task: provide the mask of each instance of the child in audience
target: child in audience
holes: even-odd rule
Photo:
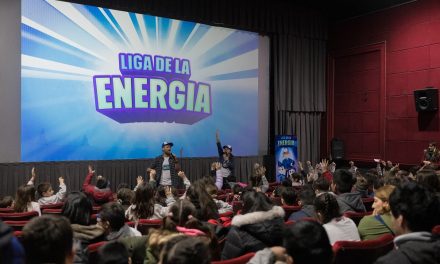
[[[60,177],[59,178],[59,191],[55,194],[53,194],[54,192],[50,183],[46,182],[42,183],[37,186],[37,190],[40,197],[42,197],[37,202],[41,205],[45,205],[58,203],[63,202],[64,199],[66,195],[66,186],[64,182],[64,178]]]
[[[0,220],[0,263],[5,263],[20,264],[25,263],[25,253],[22,245],[14,234],[13,229]]]
[[[294,189],[292,188],[294,187],[286,187],[282,189],[281,194],[281,204],[284,206],[293,206],[297,203],[296,202],[297,197]]]
[[[389,198],[389,202],[391,209],[393,225],[396,236],[394,239],[395,249],[390,252],[376,261],[377,264],[388,263],[395,263],[400,264],[404,263],[425,264],[429,264],[440,263],[440,256],[439,252],[440,246],[440,240],[439,236],[433,235],[431,231],[433,227],[439,224],[440,214],[440,201],[438,195],[415,183],[409,183],[403,186],[398,186],[391,194]]]
[[[288,220],[294,221],[298,221],[302,219],[303,218],[315,218],[316,220],[316,212],[314,206],[315,193],[312,188],[305,186],[301,191],[299,194],[299,199],[298,204],[301,206],[301,210],[293,213],[290,215]]]
[[[282,242],[284,223],[284,211],[280,206],[275,206],[265,194],[253,190],[243,192],[242,198],[243,202],[242,214],[234,216],[230,230],[226,237],[226,241],[221,258],[224,259],[231,259],[245,254],[249,252],[255,252],[266,247],[279,246]]]
[[[155,190],[153,186],[147,183],[141,183],[136,189],[134,197],[133,204],[129,206],[125,213],[126,218],[130,221],[137,221],[140,219],[161,219],[167,215],[169,208],[161,205],[155,202]],[[171,193],[171,190],[169,186],[165,187],[167,197],[166,202],[167,206],[169,206],[176,201],[175,200]]]
[[[328,193],[324,193],[319,196],[317,196],[314,203],[318,219],[323,225],[327,233],[330,240],[331,245],[338,241],[344,240],[351,241],[360,241],[358,230],[355,224],[351,219],[341,215],[339,206],[337,201],[334,195]]]
[[[189,188],[186,193],[186,198],[196,207],[197,211],[196,218],[202,221],[207,221],[210,219],[218,219],[219,217],[218,209],[216,204],[212,198],[208,193],[206,189],[206,185],[203,183],[203,179],[199,179],[192,184]]]
[[[126,211],[130,205],[134,197],[134,191],[128,188],[124,187],[125,188],[119,188],[117,192],[117,201],[123,206]]]
[[[316,196],[318,196],[324,193],[330,193],[334,195],[335,195],[334,193],[330,191],[330,182],[326,179],[324,177],[320,177],[315,181],[314,181],[312,185],[313,189],[315,192]]]
[[[386,185],[376,190],[374,200],[372,207],[374,210],[372,215],[366,216],[362,218],[358,226],[359,233],[362,240],[367,240],[374,239],[384,234],[390,233],[390,234],[394,235],[394,231],[392,229],[392,218],[390,210],[389,202],[389,198],[390,194],[395,190],[395,186],[391,185]]]
[[[216,246],[216,240],[214,235],[208,226],[204,224],[193,216],[198,213],[196,208],[189,200],[184,199],[176,201],[171,207],[168,216],[164,219],[162,229],[154,230],[149,235],[147,252],[146,256],[145,263],[156,263],[159,259],[162,249],[167,241],[172,239],[175,237],[187,235],[190,236],[200,236],[206,238],[211,242],[212,246]]]
[[[13,206],[14,200],[12,196],[4,196],[0,201],[0,208],[12,208]]]
[[[105,230],[106,236],[106,240],[115,240],[121,238],[135,236],[141,236],[141,233],[137,230],[125,224],[125,218],[124,209],[121,204],[114,202],[110,202],[112,203],[107,203],[102,206],[99,216],[97,220],[99,225]]]
[[[278,247],[266,248],[257,252],[255,256],[247,264],[262,264],[283,263],[306,264],[312,263],[329,264],[333,262],[333,252],[326,231],[320,224],[314,221],[301,221],[287,228],[285,232],[283,241],[284,247]]]
[[[332,191],[337,194],[337,202],[338,202],[341,214],[348,211],[361,212],[366,212],[366,209],[363,203],[361,198],[361,194],[357,191],[351,193],[355,180],[355,179],[350,171],[340,169],[335,171],[334,176],[333,182],[331,185]]]
[[[82,186],[83,191],[89,195],[93,198],[94,203],[99,204],[103,204],[114,200],[114,198],[113,193],[109,187],[109,183],[108,183],[107,179],[99,175],[97,178],[96,186],[91,184],[91,181],[95,172],[90,164],[88,167],[88,174],[85,179]]]
[[[217,206],[218,212],[220,214],[222,214],[228,212],[232,212],[233,210],[232,205],[231,205],[224,201],[216,199],[217,195],[217,187],[215,186],[211,183],[212,184],[206,184],[206,189],[208,193],[208,195],[209,193]]]
[[[237,184],[233,186],[232,191],[232,196],[229,200],[229,202],[240,201],[241,199],[241,195],[244,190],[244,189],[241,185]]]
[[[44,216],[33,218],[23,229],[23,234],[22,243],[25,250],[27,264],[58,263],[72,263],[74,255],[73,252],[73,233],[69,221],[65,217],[59,216],[44,215]]]
[[[29,212],[34,211],[38,212],[39,215],[41,215],[41,211],[40,206],[36,201],[35,203],[35,189],[33,185],[25,185],[21,186],[17,189],[16,194],[14,205],[14,210],[17,212]]]
[[[98,264],[131,264],[131,262],[128,251],[124,244],[118,241],[111,241],[102,246],[98,251],[98,257],[99,261]]]
[[[181,240],[171,247],[167,253],[163,255],[161,263],[164,264],[176,264],[174,263],[183,264],[192,264],[196,263],[203,264],[207,264],[211,263],[211,257],[210,253],[209,248],[206,242],[201,239],[197,237],[188,237],[187,239]]]
[[[258,163],[254,163],[254,170],[253,174],[250,179],[251,186],[257,190],[258,191],[265,193],[269,188],[269,184],[265,175],[266,169],[266,168]]]

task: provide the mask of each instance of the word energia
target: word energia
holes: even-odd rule
[[[185,59],[140,54],[120,53],[118,57],[119,63],[119,69],[122,75],[97,75],[93,77],[96,110],[120,123],[145,122],[173,122],[187,124],[193,124],[211,115],[212,111],[211,87],[208,83],[198,82],[189,80],[191,73],[190,61]]]

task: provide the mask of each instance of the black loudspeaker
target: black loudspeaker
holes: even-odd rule
[[[331,150],[332,158],[333,160],[337,160],[344,159],[344,144],[342,140],[335,138],[333,138],[331,142]]]
[[[416,111],[419,112],[428,112],[437,111],[438,109],[438,89],[434,88],[427,88],[423,90],[415,90],[414,92],[414,96]]]

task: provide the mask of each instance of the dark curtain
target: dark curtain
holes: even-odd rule
[[[326,111],[326,87],[325,83],[326,63],[326,40],[300,37],[289,35],[276,35],[271,37],[271,57],[272,73],[273,93],[272,108],[274,112],[271,116],[274,129],[272,130],[274,135],[283,134],[292,134],[297,136],[299,145],[298,152],[299,159],[303,161],[307,160],[316,161],[319,159],[321,122],[321,115]]]
[[[43,182],[50,182],[55,191],[58,190],[58,178],[61,177],[65,178],[68,192],[80,190],[83,182],[87,174],[89,163],[93,166],[97,175],[101,175],[107,178],[110,182],[112,190],[116,191],[120,183],[127,183],[132,189],[136,184],[136,177],[140,175],[145,177],[147,168],[152,164],[153,159],[141,159],[139,160],[125,160],[91,161],[61,162],[29,163],[14,163],[0,164],[0,175],[1,179],[0,192],[0,197],[6,195],[15,195],[16,188],[21,185],[26,184],[31,175],[31,170],[34,165],[37,171],[36,185]],[[191,181],[194,181],[205,176],[209,176],[209,172],[211,163],[217,161],[217,158],[181,158],[180,162],[182,169]],[[264,157],[252,156],[254,157],[235,157],[235,173],[238,181],[247,182],[253,167],[253,163],[264,163]],[[268,164],[273,165],[270,160]],[[96,179],[91,182],[94,183]]]

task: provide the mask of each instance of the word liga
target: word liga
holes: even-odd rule
[[[211,115],[212,108],[211,88],[209,84],[189,80],[191,74],[190,61],[186,59],[138,54],[120,53],[118,57],[119,61],[119,69],[122,75],[97,75],[93,77],[96,111],[120,123],[147,122],[173,122],[185,124],[193,124]]]

